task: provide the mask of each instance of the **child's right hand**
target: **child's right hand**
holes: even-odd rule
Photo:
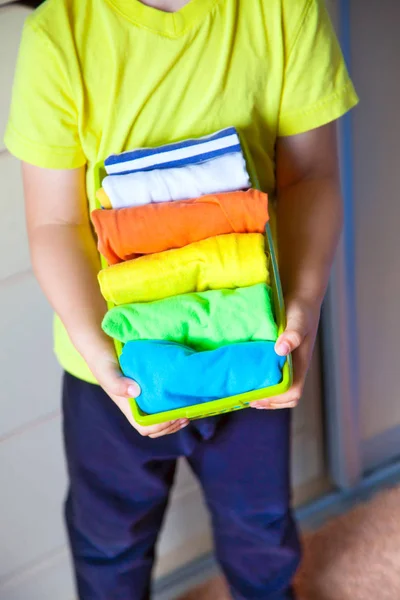
[[[121,372],[117,361],[114,352],[109,353],[107,352],[100,358],[97,356],[93,367],[89,364],[94,376],[100,385],[115,403],[133,427],[137,430],[140,435],[155,438],[175,433],[189,424],[189,420],[185,419],[175,420],[152,426],[140,426],[134,419],[129,406],[128,398],[137,397],[140,393],[140,387],[136,382],[123,376]]]
[[[24,162],[23,175],[26,204],[27,225],[34,271],[46,295],[65,327],[73,344],[86,361],[97,381],[124,414],[132,426],[143,436],[156,437],[174,433],[188,424],[188,420],[179,420],[149,427],[143,427],[134,422],[127,398],[138,395],[139,388],[136,383],[124,377],[120,371],[112,340],[102,333],[100,325],[107,308],[104,300],[101,296],[97,276],[100,266],[98,253],[89,219],[86,189],[86,166],[70,169],[43,169]]]

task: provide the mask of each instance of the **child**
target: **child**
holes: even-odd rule
[[[64,431],[70,482],[66,516],[80,599],[87,600],[147,600],[154,550],[179,456],[185,456],[202,485],[213,520],[216,554],[236,600],[282,600],[294,597],[290,586],[300,558],[298,537],[290,508],[289,454],[290,410],[300,398],[316,334],[321,306],[341,226],[341,204],[334,121],[358,102],[321,0],[47,0],[27,21],[23,33],[6,138],[8,150],[22,160],[29,237],[34,270],[55,312],[55,351],[66,372],[63,391]],[[249,146],[263,190],[276,197],[276,232],[288,320],[287,329],[275,345],[283,356],[294,350],[295,381],[290,391],[278,398],[254,403],[254,408],[282,410],[249,410],[190,423],[184,420],[146,428],[135,424],[126,399],[137,394],[137,384],[121,376],[111,342],[99,327],[106,309],[97,284],[98,257],[88,215],[94,204],[93,165],[112,153],[205,135],[231,125],[237,127]]]

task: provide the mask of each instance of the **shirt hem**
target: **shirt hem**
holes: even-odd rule
[[[81,368],[71,365],[71,364],[67,357],[66,357],[54,350],[54,352],[58,362],[63,370],[67,372],[77,378],[88,383],[99,385],[96,379],[91,373],[89,369],[86,365]]]
[[[277,135],[281,137],[295,135],[306,132],[338,119],[358,104],[359,100],[350,79],[343,88],[324,99],[315,105],[295,112],[282,118]]]
[[[71,151],[67,149],[54,147],[42,147],[26,139],[9,124],[4,137],[4,143],[8,151],[18,159],[42,168],[57,169],[74,169],[85,165],[87,161],[83,153],[73,150]]]

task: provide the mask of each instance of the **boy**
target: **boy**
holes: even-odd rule
[[[298,538],[290,509],[289,455],[290,410],[300,398],[318,326],[319,315],[342,219],[334,121],[358,102],[322,1],[319,0],[49,0],[28,19],[23,33],[6,141],[9,150],[22,160],[29,237],[34,270],[55,312],[55,349],[65,373],[63,393],[64,430],[70,485],[65,511],[80,598],[84,600],[146,600],[149,596],[154,547],[172,484],[177,456],[185,456],[202,485],[213,520],[217,556],[236,600],[282,600],[294,597],[290,586],[300,558]],[[135,424],[126,400],[137,393],[137,384],[121,376],[111,341],[102,334],[100,324],[106,309],[97,284],[98,257],[88,214],[94,203],[93,166],[111,153],[205,135],[233,124],[247,141],[263,189],[276,199],[276,231],[288,324],[276,347],[281,355],[294,351],[295,380],[291,390],[278,398],[254,403],[254,408],[282,410],[251,410],[189,423],[185,420],[147,428]]]

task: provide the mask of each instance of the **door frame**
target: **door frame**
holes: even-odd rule
[[[353,488],[359,483],[362,477],[362,468],[358,374],[357,329],[354,242],[354,215],[352,149],[352,116],[349,112],[339,122],[339,143],[341,178],[344,207],[344,227],[333,268],[326,298],[322,312],[322,364],[324,379],[325,428],[326,432],[328,468],[332,483],[341,490]],[[351,71],[351,39],[350,6],[349,0],[336,0],[332,7],[339,39],[347,66]]]

